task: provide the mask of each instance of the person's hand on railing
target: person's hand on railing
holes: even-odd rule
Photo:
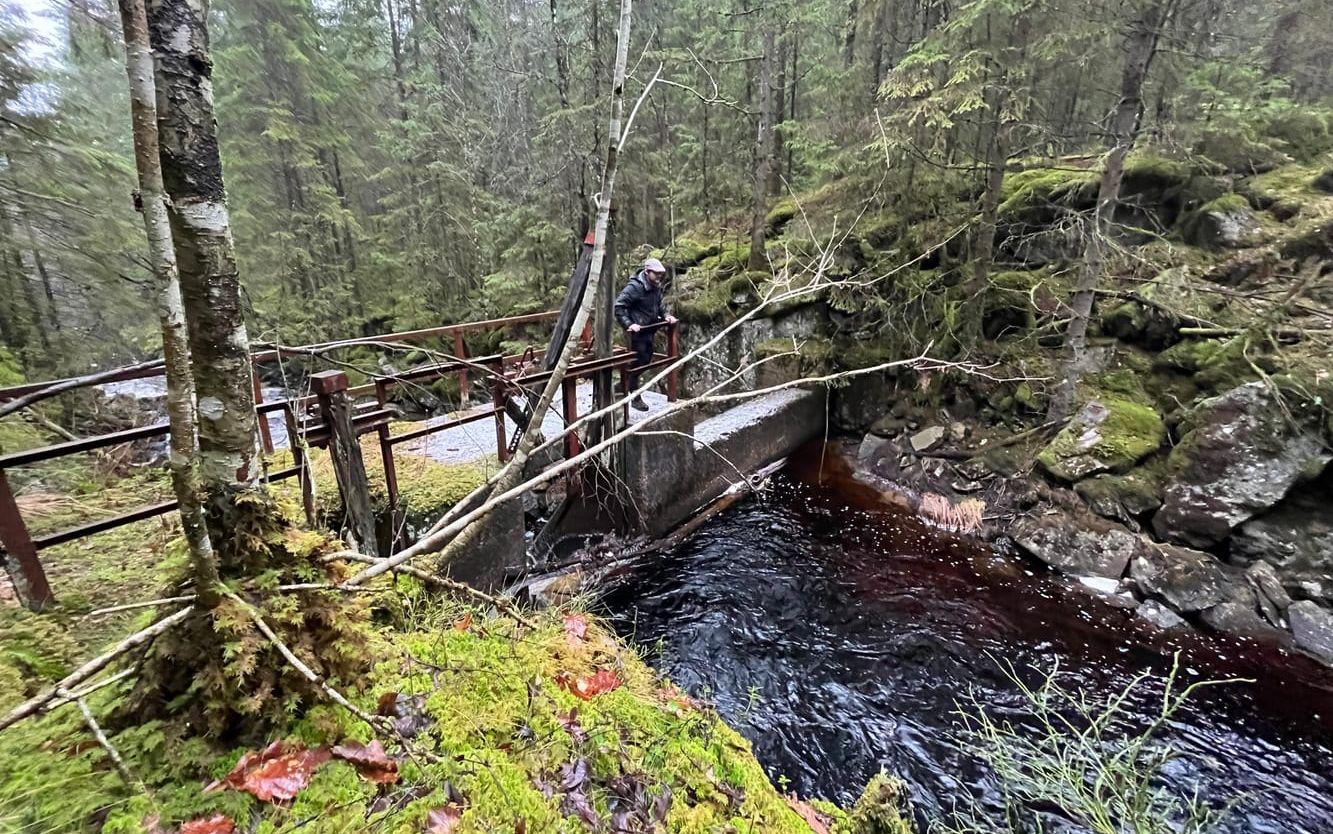
[[[677,324],[679,320],[674,316],[669,314],[665,316],[665,321],[669,326],[673,326]]]

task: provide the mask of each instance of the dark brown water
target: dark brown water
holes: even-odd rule
[[[786,779],[798,794],[850,802],[881,767],[908,780],[918,812],[937,817],[965,790],[993,803],[995,786],[950,736],[956,700],[971,692],[995,710],[1022,720],[1023,702],[996,659],[1024,669],[1049,669],[1058,662],[1067,686],[1102,696],[1119,690],[1144,668],[1166,673],[1179,650],[1184,681],[1239,676],[1258,681],[1207,690],[1178,714],[1164,737],[1181,755],[1167,767],[1170,783],[1218,802],[1240,798],[1223,831],[1324,834],[1333,828],[1333,676],[1306,659],[1235,641],[1194,636],[1155,642],[1122,611],[1100,603],[1018,560],[942,536],[897,513],[856,508],[863,497],[781,475],[765,496],[750,499],[707,523],[688,543],[634,567],[604,602],[621,631],[649,650],[657,666],[694,694],[706,697],[753,743],[758,757],[775,779]],[[1161,702],[1145,689],[1131,705],[1144,720]]]

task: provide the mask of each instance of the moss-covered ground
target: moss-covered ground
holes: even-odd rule
[[[605,827],[615,812],[664,813],[667,831],[682,832],[810,832],[810,826],[771,785],[744,740],[711,711],[653,673],[638,656],[586,614],[553,611],[534,615],[536,628],[428,595],[401,579],[377,599],[378,617],[388,624],[375,635],[375,671],[364,680],[335,682],[364,710],[392,715],[405,738],[385,740],[397,762],[398,778],[389,784],[373,785],[342,760],[322,765],[290,802],[267,803],[237,790],[205,793],[202,786],[225,775],[245,752],[279,739],[253,739],[250,744],[217,744],[169,723],[152,722],[110,736],[140,786],[125,785],[70,706],[0,734],[0,827],[14,832],[77,831],[128,832],[173,831],[181,822],[224,814],[251,832],[421,832],[431,812],[453,803],[461,813],[459,832],[583,832]],[[371,729],[342,709],[328,704],[294,721],[282,741],[309,748],[375,739]],[[108,688],[90,699],[95,714],[106,714],[120,695]],[[581,683],[600,673],[605,692],[576,696]],[[841,812],[824,807],[841,830],[852,830]],[[891,804],[857,813],[890,818]],[[898,817],[898,828],[873,830],[910,831]]]

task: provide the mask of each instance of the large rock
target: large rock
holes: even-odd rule
[[[1294,491],[1269,512],[1242,524],[1231,537],[1231,553],[1234,558],[1247,561],[1256,560],[1273,566],[1290,575],[1308,573],[1333,574],[1333,497],[1333,472],[1304,488]]]
[[[1147,553],[1150,548],[1142,539],[1121,525],[1087,514],[1078,514],[1059,511],[1020,521],[1013,533],[1014,540],[1024,550],[1057,570],[1068,574],[1118,579],[1123,576],[1130,561]]]
[[[1131,575],[1142,593],[1163,599],[1176,611],[1184,613],[1204,610],[1228,601],[1235,585],[1219,562],[1209,554],[1186,548],[1169,545],[1157,545],[1147,549],[1131,563]]]
[[[1203,402],[1186,420],[1188,429],[1168,459],[1168,474],[1163,492],[1163,504],[1152,520],[1158,537],[1201,547],[1211,546],[1225,539],[1237,525],[1274,506],[1293,485],[1318,473],[1330,458],[1315,430],[1293,426],[1264,382],[1255,381]]]
[[[1209,249],[1236,249],[1257,244],[1260,227],[1256,216],[1241,197],[1240,204],[1220,206],[1216,208],[1205,207],[1190,216],[1182,226],[1182,234],[1186,242],[1194,246]]]
[[[1292,601],[1275,569],[1269,563],[1260,561],[1252,564],[1245,570],[1245,577],[1253,589],[1258,610],[1268,622],[1281,628],[1286,625],[1286,612]]]
[[[1261,638],[1273,638],[1279,636],[1282,632],[1261,617],[1257,609],[1256,591],[1251,587],[1242,585],[1231,585],[1227,587],[1228,598],[1220,603],[1200,611],[1200,619],[1213,630],[1244,637]]]
[[[1103,474],[1078,482],[1074,488],[1094,512],[1104,517],[1125,522],[1137,530],[1137,518],[1160,507],[1159,486],[1151,474],[1139,469],[1123,475]]]
[[[1294,639],[1297,646],[1329,664],[1333,664],[1333,613],[1311,601],[1306,600],[1293,603],[1289,610],[1290,621]]]
[[[1127,400],[1108,397],[1089,401],[1038,455],[1038,460],[1046,470],[1058,478],[1072,482],[1100,472],[1124,472],[1160,446],[1165,436],[1165,427],[1161,416],[1149,406]]]

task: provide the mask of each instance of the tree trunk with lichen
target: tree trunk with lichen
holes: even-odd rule
[[[119,0],[131,104],[132,130],[141,206],[148,245],[149,261],[157,284],[159,321],[163,339],[163,353],[167,388],[166,405],[170,428],[169,466],[184,534],[200,588],[216,587],[218,577],[215,556],[199,498],[196,472],[197,434],[194,385],[183,305],[160,162],[153,63],[149,41],[144,0]]]
[[[1120,97],[1111,119],[1110,130],[1112,145],[1104,163],[1095,212],[1088,235],[1078,281],[1071,302],[1072,317],[1066,334],[1062,372],[1048,409],[1048,420],[1064,419],[1074,411],[1077,385],[1087,362],[1087,331],[1093,304],[1105,262],[1105,250],[1124,173],[1125,162],[1139,132],[1143,108],[1142,90],[1158,45],[1161,30],[1175,0],[1154,0],[1145,6],[1131,24],[1125,38],[1125,61],[1122,72]]]
[[[226,204],[214,111],[205,0],[147,0],[147,16],[154,59],[161,168],[178,265],[196,387],[199,437],[199,477],[211,517],[224,514],[235,493],[257,487],[260,472],[251,370],[237,266]]]

